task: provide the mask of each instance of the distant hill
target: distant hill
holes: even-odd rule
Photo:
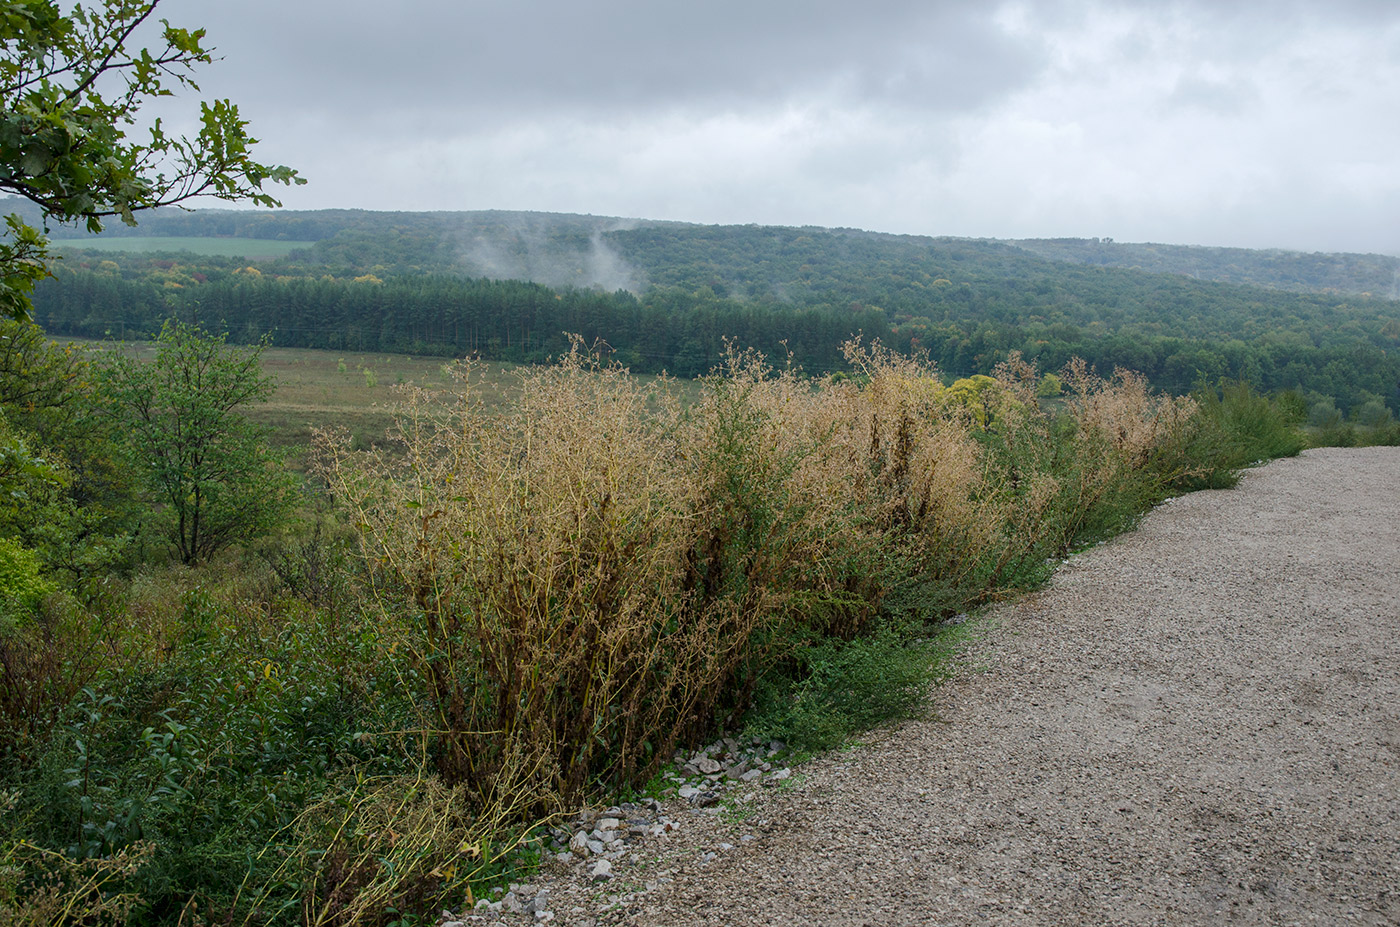
[[[1045,258],[1095,266],[1129,268],[1183,275],[1195,279],[1255,285],[1289,290],[1373,295],[1394,300],[1400,298],[1400,257],[1376,254],[1334,253],[1305,253],[1289,251],[1117,242],[1112,239],[1064,239],[1014,239],[1013,244]]]
[[[794,360],[812,372],[841,369],[840,342],[859,333],[905,350],[926,350],[951,375],[987,372],[1014,349],[1051,371],[1079,355],[1107,373],[1119,366],[1142,371],[1160,388],[1178,392],[1224,377],[1243,378],[1266,390],[1296,390],[1307,403],[1335,402],[1337,409],[1400,407],[1400,301],[1391,298],[1400,260],[1374,255],[1318,255],[1070,240],[1007,241],[884,234],[853,229],[700,225],[609,217],[502,211],[420,213],[335,210],[309,212],[164,211],[147,215],[136,229],[113,228],[100,254],[65,243],[66,259],[35,294],[41,322],[57,334],[147,333],[171,312],[197,316],[248,339],[274,329],[279,345],[451,354],[472,353],[503,360],[540,362],[566,349],[570,331],[598,341],[633,369],[693,376],[712,368],[729,340]],[[131,234],[149,242],[220,241],[219,247],[139,254],[109,250]],[[238,257],[237,239],[311,243],[251,265]]]
[[[641,292],[653,284],[695,275],[692,259],[676,265],[672,248],[663,256],[638,231],[665,228],[690,241],[714,244],[754,226],[709,226],[631,218],[519,211],[385,212],[362,210],[200,210],[162,209],[143,214],[135,228],[111,221],[100,238],[177,237],[241,238],[315,243],[314,260],[347,273],[376,266],[389,272],[441,272],[533,281],[551,286],[592,286]],[[1301,292],[1360,295],[1400,300],[1400,257],[1376,254],[1318,253],[1127,242],[1090,238],[979,240],[885,234],[848,229],[766,227],[779,236],[836,235],[867,244],[856,248],[865,257],[872,241],[906,256],[911,248],[976,249],[987,245],[1011,247],[1052,261],[1180,275],[1194,280],[1238,284]],[[785,292],[802,281],[773,279],[771,274],[757,273],[751,259],[728,262],[701,258],[726,290],[730,281],[752,283],[757,275],[774,292]],[[0,200],[0,212],[18,211],[32,222],[39,222],[37,208],[19,197]],[[89,237],[80,228],[54,227],[53,238],[78,241]]]

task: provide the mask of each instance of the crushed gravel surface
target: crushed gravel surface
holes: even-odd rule
[[[1157,508],[1136,531],[1073,557],[1047,588],[982,617],[961,671],[934,694],[935,716],[871,736],[866,745],[812,761],[788,779],[705,810],[672,803],[681,828],[618,863],[609,884],[585,883],[560,862],[551,894],[555,923],[652,925],[1277,924],[1400,924],[1400,449],[1313,450],[1248,473],[1238,489],[1191,494]]]

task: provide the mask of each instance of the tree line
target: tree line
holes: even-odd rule
[[[62,265],[36,291],[37,318],[53,336],[136,339],[152,336],[169,317],[224,330],[234,342],[255,343],[269,333],[279,346],[483,357],[514,362],[543,362],[567,352],[571,333],[581,335],[636,372],[665,372],[684,377],[703,375],[718,363],[729,343],[756,348],[773,357],[787,357],[814,374],[844,369],[840,346],[855,335],[905,351],[924,351],[951,375],[987,373],[1014,349],[1049,372],[1080,356],[1105,374],[1118,367],[1140,371],[1158,388],[1182,394],[1202,380],[1239,379],[1267,392],[1297,390],[1310,404],[1331,403],[1344,414],[1366,406],[1400,408],[1400,313],[1390,301],[1353,298],[1341,303],[1312,294],[1279,292],[1064,264],[1045,264],[1037,274],[992,260],[1002,251],[970,244],[939,259],[965,268],[923,281],[906,265],[882,274],[880,262],[851,245],[847,257],[821,268],[810,245],[781,230],[715,237],[724,249],[652,228],[641,233],[676,260],[672,271],[640,295],[439,273],[334,276],[305,261],[265,262],[249,268],[228,257],[80,255]],[[748,240],[749,272],[738,275],[736,248]],[[805,263],[796,269],[778,266],[784,247]],[[864,282],[851,276],[854,266],[869,267]],[[721,265],[731,268],[726,281],[714,276]],[[787,284],[806,274],[806,289]]]
[[[888,342],[895,340],[882,312],[866,309],[846,310],[755,307],[665,290],[641,299],[627,292],[603,293],[584,290],[556,290],[533,283],[439,276],[357,279],[275,278],[245,273],[195,286],[167,287],[154,278],[130,280],[114,274],[62,270],[37,293],[38,319],[52,335],[144,339],[171,316],[225,330],[233,340],[254,343],[269,333],[279,346],[481,357],[534,364],[567,352],[574,333],[637,372],[667,372],[686,377],[702,375],[719,361],[728,339],[779,358],[791,352],[796,363],[813,370],[835,369],[841,364],[840,345],[859,333]]]

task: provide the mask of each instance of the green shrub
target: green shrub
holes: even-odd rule
[[[111,859],[140,842],[151,846],[144,866],[123,884],[140,899],[132,923],[174,923],[193,898],[203,914],[248,915],[252,888],[266,884],[284,861],[282,854],[264,852],[310,806],[332,792],[345,769],[374,778],[416,768],[418,753],[412,737],[372,732],[404,731],[411,713],[399,698],[392,670],[384,666],[372,629],[326,621],[310,606],[289,603],[269,616],[259,605],[230,599],[226,588],[197,583],[166,605],[178,612],[167,619],[156,651],[126,667],[114,667],[77,695],[37,759],[20,773],[32,841],[79,859]],[[300,905],[298,893],[285,884],[267,903]]]
[[[791,748],[801,752],[832,749],[856,734],[887,722],[915,716],[929,702],[931,681],[940,673],[941,650],[928,640],[912,640],[889,629],[849,641],[827,638],[793,654],[794,665],[764,681],[744,729],[744,734],[783,741]]]
[[[35,553],[21,546],[12,539],[0,538],[0,638],[12,632],[16,626],[32,617],[44,597],[56,591],[56,586],[41,575],[39,558]]]
[[[105,859],[74,859],[63,853],[36,846],[25,837],[27,819],[18,811],[20,793],[0,791],[0,922],[10,927],[52,927],[77,923],[94,927],[123,927],[140,898],[126,888],[126,881],[145,864],[151,853],[150,844],[138,844]]]
[[[1176,481],[1181,489],[1222,488],[1234,485],[1241,469],[1276,458],[1295,456],[1308,444],[1300,428],[1296,403],[1275,401],[1261,395],[1242,381],[1223,381],[1215,387],[1201,386],[1193,394],[1198,410],[1187,438],[1186,455],[1197,463],[1197,470]]]

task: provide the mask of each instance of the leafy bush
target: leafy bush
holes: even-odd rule
[[[39,754],[56,731],[56,724],[73,699],[101,670],[106,633],[93,622],[92,616],[67,597],[56,596],[31,612],[23,623],[0,634],[0,765],[27,764]]]
[[[871,636],[850,641],[829,638],[797,651],[798,665],[785,677],[770,677],[760,689],[745,728],[745,734],[782,741],[798,752],[832,749],[856,734],[892,720],[913,717],[928,703],[931,682],[938,676],[941,651],[932,640],[912,640],[886,629]]]
[[[22,547],[12,539],[0,538],[0,638],[12,632],[17,624],[32,616],[44,597],[56,591],[54,584],[41,576],[39,558],[35,553]]]
[[[25,820],[17,810],[20,795],[15,792],[0,792],[0,921],[11,927],[52,927],[69,924],[121,927],[139,900],[132,892],[122,890],[123,882],[142,867],[152,851],[149,844],[137,844],[106,858],[76,860],[62,853],[36,846],[23,837]]]
[[[179,598],[178,611],[140,659],[84,689],[73,700],[43,752],[21,777],[32,839],[76,859],[109,859],[142,841],[152,846],[144,867],[124,878],[124,889],[139,897],[134,923],[173,923],[193,898],[202,912],[246,916],[253,897],[239,887],[264,885],[283,862],[282,855],[263,852],[307,807],[333,791],[340,772],[353,767],[366,776],[394,775],[416,766],[413,740],[385,733],[406,728],[392,675],[379,666],[376,640],[367,630],[323,623],[312,609],[289,606],[269,616],[256,605],[231,599],[225,589],[195,583]]]
[[[1183,489],[1222,488],[1234,485],[1241,469],[1267,460],[1297,455],[1308,443],[1299,428],[1299,410],[1259,394],[1244,382],[1222,381],[1217,387],[1201,386],[1192,394],[1199,410],[1193,420],[1185,453],[1198,463],[1198,471],[1179,481]]]
[[[145,365],[118,351],[108,354],[105,373],[110,398],[128,436],[127,459],[133,472],[138,473],[158,516],[158,523],[183,564],[201,563],[231,545],[258,539],[284,525],[294,500],[293,481],[267,442],[265,431],[246,419],[245,407],[268,399],[274,384],[259,369],[262,346],[250,351],[227,347],[224,338],[182,323],[167,321],[156,341],[156,355]]]

